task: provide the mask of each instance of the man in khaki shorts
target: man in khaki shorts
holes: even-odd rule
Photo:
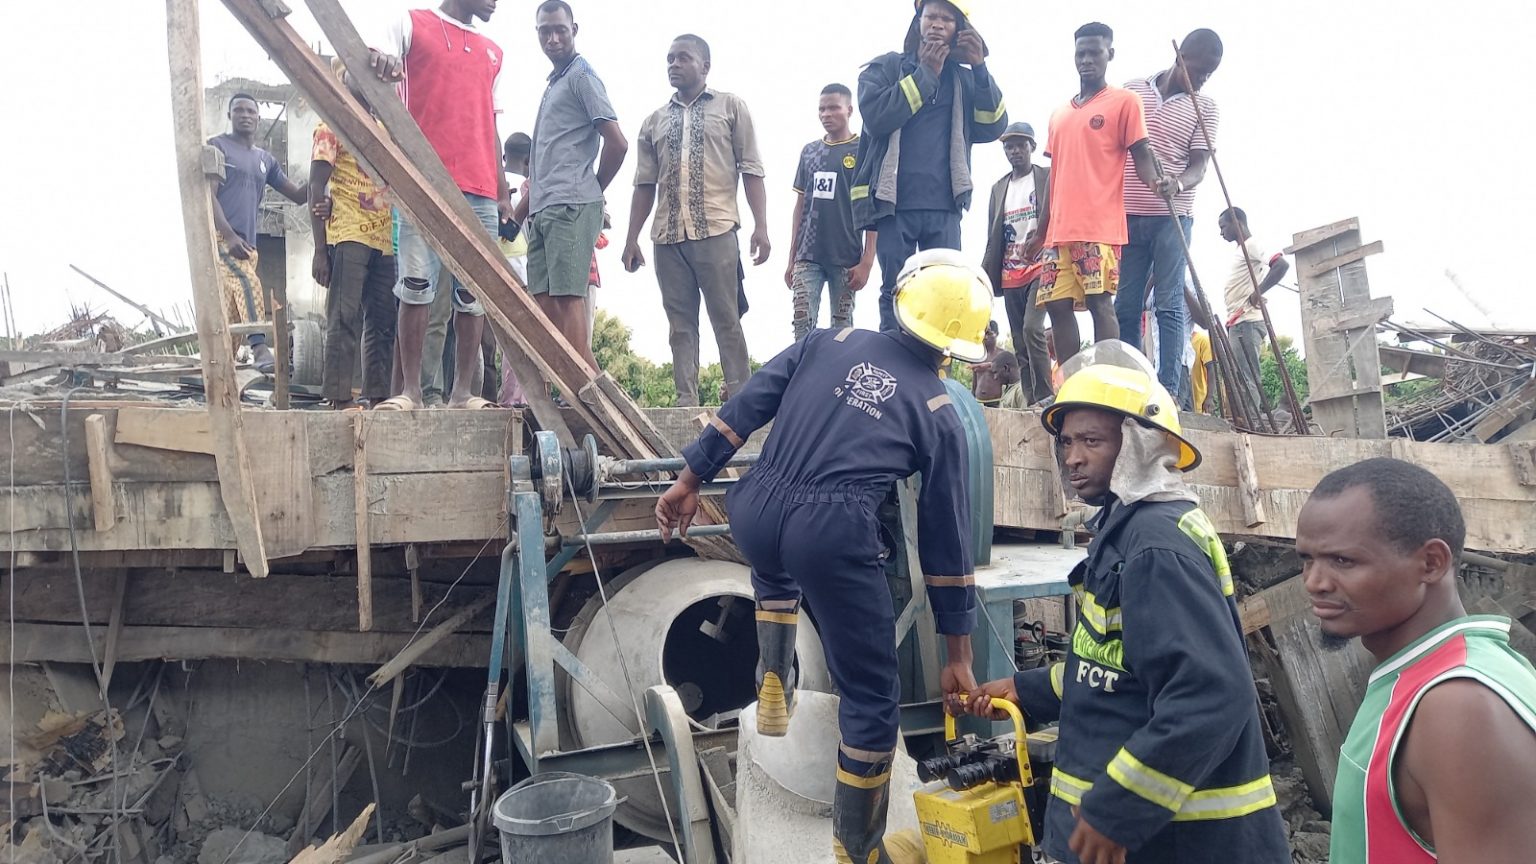
[[[532,215],[527,227],[529,290],[544,313],[596,371],[598,365],[591,351],[587,319],[587,293],[592,255],[603,221],[603,192],[623,163],[628,147],[602,82],[585,58],[576,52],[574,41],[579,29],[570,6],[563,0],[547,0],[536,9],[536,27],[541,47],[554,66],[539,109],[532,139],[527,209]]]

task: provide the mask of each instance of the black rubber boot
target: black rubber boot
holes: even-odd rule
[[[833,806],[833,854],[836,864],[892,864],[883,842],[889,801],[890,761],[872,767],[870,776],[860,777],[839,767]]]
[[[793,712],[796,680],[794,663],[798,607],[788,610],[769,610],[759,607],[756,612],[756,623],[759,653],[759,661],[756,672],[758,697],[756,718],[758,734],[769,737],[782,737],[787,734],[788,725]]]

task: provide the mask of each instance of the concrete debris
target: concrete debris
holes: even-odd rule
[[[197,864],[286,864],[289,860],[285,839],[258,832],[248,832],[233,828],[221,828],[208,834],[197,856]]]
[[[1295,864],[1326,864],[1328,858],[1331,827],[1312,806],[1305,779],[1299,767],[1287,758],[1271,764],[1272,779],[1289,840]]]

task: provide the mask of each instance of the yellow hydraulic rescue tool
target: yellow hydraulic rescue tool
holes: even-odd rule
[[[918,777],[928,785],[914,795],[928,864],[1021,864],[1020,844],[1034,846],[1035,840],[1024,792],[1033,782],[1023,718],[1017,706],[1005,700],[992,699],[992,707],[1010,714],[1015,735],[981,740],[973,735],[957,737],[954,717],[944,715],[948,754],[919,762]]]

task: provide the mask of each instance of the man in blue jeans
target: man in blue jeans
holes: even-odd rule
[[[1165,176],[1176,178],[1177,190],[1170,202],[1139,180],[1132,159],[1126,161],[1124,188],[1128,240],[1120,255],[1120,288],[1115,303],[1121,341],[1142,349],[1143,314],[1150,294],[1156,310],[1158,357],[1153,357],[1160,383],[1177,399],[1184,395],[1181,377],[1183,348],[1187,343],[1184,291],[1186,262],[1184,247],[1176,231],[1183,231],[1185,243],[1191,234],[1194,188],[1203,178],[1215,143],[1219,114],[1215,101],[1199,91],[1221,63],[1223,48],[1219,36],[1208,28],[1191,31],[1179,48],[1180,63],[1147,78],[1130,81],[1124,86],[1141,98],[1149,139]],[[1178,217],[1177,228],[1170,216],[1170,205]]]
[[[831,306],[830,325],[833,330],[851,326],[855,295],[867,283],[874,261],[876,237],[874,231],[863,232],[862,251],[860,233],[853,223],[850,188],[856,168],[860,137],[850,131],[853,95],[847,86],[833,82],[822,89],[817,112],[826,136],[804,146],[793,184],[798,198],[792,214],[792,242],[785,282],[792,292],[792,327],[796,342],[817,327],[823,286]]]
[[[969,206],[974,186],[970,171],[970,146],[997,140],[1008,124],[1001,90],[986,68],[986,45],[969,20],[969,0],[916,0],[916,9],[901,51],[884,54],[868,63],[859,77],[858,100],[864,130],[851,194],[855,226],[878,231],[876,254],[882,272],[880,330],[898,329],[892,300],[898,274],[913,251],[937,248],[960,249],[960,216]]]

